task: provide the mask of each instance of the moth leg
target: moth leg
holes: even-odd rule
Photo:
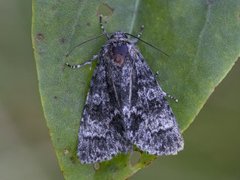
[[[92,62],[98,58],[98,55],[94,55],[92,58],[85,62],[81,64],[70,65],[69,63],[65,63],[65,65],[73,69],[78,68],[80,68],[86,65],[91,64],[92,64]]]
[[[138,33],[136,37],[138,37],[133,40],[132,41],[133,44],[136,44],[139,40],[139,39],[142,35],[144,29],[144,25],[143,24],[140,28],[140,32]]]
[[[173,96],[169,94],[164,92],[166,97],[167,97],[173,100],[177,103],[178,101],[178,99]],[[154,74],[154,76],[156,79],[159,75],[159,71],[155,71],[157,72]]]
[[[101,14],[99,17],[99,21],[100,27],[103,33],[107,38],[108,40],[109,38],[109,36],[105,29],[103,24],[102,19],[103,16]]]
[[[171,95],[167,93],[166,94],[166,95],[168,98],[174,100],[177,104],[178,100],[178,99]]]
[[[139,39],[141,37],[144,30],[144,25],[142,25],[141,24],[140,31],[137,36]]]

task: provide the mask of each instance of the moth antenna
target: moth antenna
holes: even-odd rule
[[[71,54],[74,49],[86,43],[99,38],[102,36],[106,35],[105,34],[101,34],[92,38],[82,42],[82,43],[76,45],[66,54],[66,58],[67,57]]]
[[[124,33],[131,36],[146,44],[155,49],[167,56],[169,57],[169,55],[160,49],[153,45],[143,40],[138,37],[128,33]]]

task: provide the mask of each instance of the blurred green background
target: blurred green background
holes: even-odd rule
[[[36,69],[31,44],[31,0],[22,1],[16,0],[7,1],[1,0],[0,3],[0,93],[0,180],[61,180],[63,177],[59,168],[57,162],[50,140],[42,111],[38,89]],[[150,180],[158,179],[199,180],[240,180],[240,174],[240,94],[240,85],[239,81],[240,71],[240,62],[238,61],[232,70],[220,85],[216,89],[190,128],[184,133],[185,143],[185,150],[176,156],[162,157],[155,161],[148,167],[139,172],[129,179],[133,179],[139,180],[148,178]]]

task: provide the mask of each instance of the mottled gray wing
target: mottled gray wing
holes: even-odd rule
[[[87,96],[86,103],[84,107],[82,119],[81,120],[78,138],[79,138],[78,151],[78,157],[82,163],[94,163],[109,160],[114,156],[120,152],[126,152],[132,147],[126,139],[122,119],[117,108],[115,108],[115,101],[113,92],[111,87],[109,87],[107,80],[106,68],[104,64],[100,62],[97,66],[95,70],[91,81],[90,90]]]
[[[166,94],[160,87],[157,82],[153,74],[140,53],[138,54],[134,66],[132,80],[132,86],[131,111],[130,120],[131,124],[129,128],[128,136],[132,143],[136,145],[140,149],[150,154],[159,155],[164,155],[175,154],[179,151],[183,149],[183,140],[177,123],[171,108],[169,106],[165,98]]]

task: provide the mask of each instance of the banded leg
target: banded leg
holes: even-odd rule
[[[140,28],[140,31],[137,36],[139,39],[141,37],[144,30],[144,26],[143,24]]]
[[[165,92],[166,93],[166,97],[170,98],[170,99],[175,101],[177,104],[178,100],[178,99],[173,96],[172,96],[169,94]],[[156,71],[156,72],[154,75],[156,79],[159,75],[159,71]]]
[[[109,38],[109,37],[103,25],[102,18],[104,16],[100,15],[99,17],[99,21],[100,27],[103,33],[107,38],[108,40]]]
[[[139,40],[140,39],[142,41],[140,38],[142,35],[144,29],[144,25],[143,24],[140,28],[140,32],[138,33],[136,37],[138,37],[133,40],[132,39],[132,43],[136,44]]]
[[[175,101],[177,104],[178,100],[178,99],[173,96],[169,95],[171,94],[166,93],[166,96],[171,99]]]
[[[92,62],[98,58],[98,55],[94,55],[91,59],[81,64],[71,65],[69,63],[65,63],[65,65],[73,69],[80,68],[86,65],[91,64],[92,64]]]

